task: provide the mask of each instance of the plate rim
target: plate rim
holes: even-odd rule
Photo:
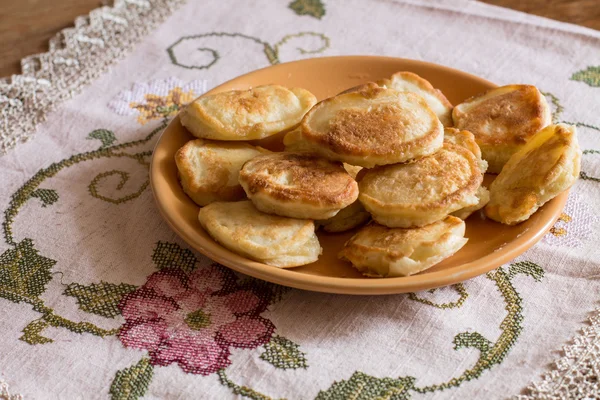
[[[517,257],[539,242],[558,220],[560,213],[545,221],[541,229],[537,229],[532,233],[524,232],[521,237],[525,236],[524,240],[517,243],[511,242],[510,247],[499,254],[495,251],[481,258],[444,270],[404,277],[378,278],[349,278],[315,275],[295,272],[293,268],[289,269],[274,267],[245,258],[229,250],[212,240],[212,246],[205,246],[195,238],[179,228],[161,200],[161,194],[155,189],[156,181],[161,175],[158,171],[158,164],[155,157],[156,151],[165,139],[165,134],[173,124],[179,123],[179,113],[162,131],[153,149],[149,172],[150,185],[155,203],[162,217],[173,231],[189,245],[210,259],[234,270],[259,279],[282,285],[310,291],[341,294],[364,295],[382,295],[411,292],[459,283],[490,271]],[[492,86],[497,85],[473,74],[442,65],[419,60],[386,56],[360,55],[348,55],[311,58],[268,66],[235,77],[220,84],[202,95],[202,96],[216,92],[223,86],[242,78],[257,74],[267,69],[284,68],[288,65],[309,62],[326,62],[331,59],[364,60],[371,62],[378,60],[415,63],[435,68],[444,69],[456,74],[464,75]],[[567,202],[569,189],[551,200],[562,210]],[[244,259],[244,264],[226,256],[228,252]],[[217,253],[217,247],[223,255]]]

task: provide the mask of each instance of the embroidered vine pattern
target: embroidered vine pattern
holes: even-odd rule
[[[14,219],[24,204],[32,198],[40,198],[43,206],[53,205],[59,198],[57,191],[39,187],[47,179],[57,175],[61,170],[83,162],[105,157],[110,158],[126,157],[136,159],[141,165],[147,165],[145,158],[151,153],[146,151],[134,154],[125,153],[123,150],[146,143],[166,126],[166,121],[142,139],[122,144],[107,146],[114,141],[114,135],[106,134],[105,130],[95,130],[88,137],[100,140],[102,144],[98,150],[78,154],[41,170],[14,193],[5,212],[2,226],[4,239],[12,248],[5,251],[0,257],[0,296],[16,303],[29,303],[36,312],[41,314],[40,319],[33,321],[24,328],[21,339],[31,344],[50,343],[52,340],[41,335],[43,329],[49,326],[64,328],[76,333],[90,333],[102,337],[116,334],[118,329],[103,329],[89,322],[75,322],[56,314],[53,309],[45,305],[41,296],[52,277],[50,272],[56,261],[43,256],[34,247],[32,239],[26,238],[19,242],[15,241],[12,229]],[[90,183],[90,193],[116,204],[137,197],[143,190],[139,190],[133,194],[120,199],[103,198],[96,189],[100,174]],[[141,186],[144,190],[147,186],[147,182]]]
[[[507,314],[500,325],[501,333],[497,340],[493,342],[477,332],[463,332],[456,335],[453,342],[455,350],[470,347],[478,349],[480,353],[479,357],[475,365],[458,376],[444,383],[420,387],[416,385],[416,378],[412,377],[388,378],[378,378],[367,375],[359,371],[355,372],[349,380],[334,383],[329,389],[320,392],[316,399],[323,400],[340,400],[349,398],[358,399],[387,398],[410,399],[410,392],[424,393],[433,392],[459,386],[463,382],[478,378],[485,371],[502,362],[514,345],[522,330],[523,313],[522,299],[512,282],[513,277],[519,274],[524,274],[530,276],[536,281],[540,281],[544,275],[543,269],[536,264],[528,261],[515,263],[510,265],[507,271],[501,267],[494,271],[487,273],[486,277],[494,282],[504,301]]]
[[[564,108],[561,104],[559,99],[553,94],[549,92],[541,92],[546,98],[550,99],[550,103],[552,106],[552,123],[555,124],[559,121],[562,114],[564,110]]]
[[[308,32],[302,32],[285,36],[279,41],[276,44],[272,45],[256,37],[238,33],[216,32],[211,33],[183,36],[166,49],[172,64],[189,69],[208,69],[217,63],[221,57],[219,51],[209,46],[214,46],[214,39],[224,39],[245,40],[247,44],[252,43],[257,46],[257,51],[262,51],[271,65],[280,63],[280,52],[282,46],[291,44],[291,40],[301,40],[296,49],[301,54],[315,54],[320,53],[329,48],[330,42],[329,38],[322,33]],[[202,62],[186,59],[192,56],[201,56]],[[310,39],[315,40],[319,43],[305,43],[303,39]]]
[[[446,303],[437,303],[425,298],[420,297],[417,293],[409,293],[408,295],[411,300],[415,301],[441,309],[445,309],[460,308],[464,303],[468,297],[468,293],[462,283],[459,283],[454,285],[448,286],[459,294],[459,298],[455,301]],[[437,289],[432,289],[427,292],[434,293]]]

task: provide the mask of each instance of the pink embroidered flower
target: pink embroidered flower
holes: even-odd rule
[[[269,300],[251,288],[238,286],[234,274],[217,265],[200,269],[188,275],[180,269],[172,268],[164,269],[151,275],[143,286],[123,298],[119,306],[126,321],[120,331],[119,336],[124,346],[148,350],[152,364],[165,366],[176,362],[185,372],[204,375],[213,373],[229,365],[230,347],[245,348],[254,348],[269,342],[274,330],[273,323],[259,315],[266,310]]]

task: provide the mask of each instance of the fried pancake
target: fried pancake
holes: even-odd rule
[[[303,119],[301,125],[303,137],[315,151],[327,158],[369,168],[378,165],[384,165],[404,162],[433,153],[441,147],[443,140],[443,127],[436,115],[427,105],[423,98],[414,94],[370,86],[358,91],[338,95],[320,102],[309,111]]]
[[[398,164],[374,168],[366,172],[359,182],[359,198],[361,202],[379,224],[391,227],[409,228],[423,226],[440,220],[452,212],[478,204],[479,200],[476,194],[484,178],[477,159],[473,153],[465,147],[446,142],[441,150],[431,155],[406,164]]]
[[[334,216],[328,219],[315,221],[318,226],[323,228],[325,231],[333,233],[338,232],[343,232],[352,229],[365,223],[370,219],[370,214],[365,209],[363,205],[357,200],[349,206],[341,210]]]
[[[471,131],[481,149],[484,158],[489,164],[488,173],[499,173],[510,157],[523,147],[528,140],[541,129],[551,123],[551,112],[545,98],[535,86],[527,85],[509,85],[492,89],[480,95],[475,96],[456,106],[452,115],[455,125],[458,129]]]
[[[528,219],[537,209],[547,202],[572,186],[580,174],[581,152],[577,139],[576,127],[564,124],[547,126],[535,135],[516,153],[512,156],[490,187],[490,201],[485,208],[485,212],[488,217],[504,224],[513,225]]]
[[[257,210],[249,200],[238,202],[216,202],[200,209],[198,218],[202,226],[214,240],[235,253],[269,265],[282,268],[293,267],[310,263],[316,261],[322,252],[315,230],[314,221],[288,218],[265,214]]]
[[[298,124],[307,111],[316,103],[316,97],[307,90],[299,88],[290,89],[277,85],[265,85],[246,90],[236,90],[214,94],[202,97],[189,104],[180,115],[181,123],[195,136],[201,138],[232,141],[261,139],[291,128]]]
[[[445,128],[444,133],[444,142],[446,142],[465,147],[473,153],[477,157],[479,164],[483,174],[487,171],[488,165],[487,161],[482,159],[482,154],[480,148],[471,132],[464,130],[459,130],[455,128]]]
[[[239,180],[249,198],[259,210],[271,214],[304,219],[326,219],[332,217],[342,209],[353,203],[358,198],[358,186],[356,182],[346,171],[341,163],[325,159],[311,153],[287,153],[273,153],[256,157],[245,163],[240,173]]]
[[[267,150],[244,143],[218,142],[200,139],[190,141],[177,151],[175,157],[179,178],[184,191],[197,205],[204,206],[215,201],[236,201],[246,198],[245,193],[238,180],[239,172],[245,162],[252,158],[261,154],[270,153]]]
[[[454,254],[465,245],[468,239],[464,238],[465,230],[465,224],[463,220],[452,216],[447,216],[443,220],[418,228],[405,229],[401,228],[388,228],[372,222],[358,231],[351,239],[347,241],[343,249],[339,254],[340,259],[349,261],[360,271],[365,275],[375,277],[384,277],[407,276],[420,272],[438,263]]]
[[[305,152],[315,154],[319,153],[313,149],[307,141],[303,139],[302,132],[300,128],[298,128],[291,131],[285,135],[283,141],[285,148],[285,152]],[[343,165],[346,170],[352,177],[352,178],[356,179],[357,175],[363,167],[343,163]]]
[[[310,144],[305,140],[303,138],[301,129],[298,127],[285,134],[283,140],[284,148],[286,152],[306,152],[316,154],[318,154]]]
[[[488,165],[486,161],[482,159],[482,154],[480,149],[474,138],[474,135],[468,131],[463,130],[463,131],[453,128],[446,128],[445,131],[444,141],[450,143],[464,147],[473,153],[477,159],[482,173],[486,172]],[[475,212],[483,208],[488,203],[490,198],[488,189],[484,186],[480,186],[475,194],[479,200],[476,205],[466,207],[450,214],[463,219],[465,219]]]
[[[390,79],[381,80],[377,82],[381,87],[392,89],[402,92],[411,92],[420,95],[426,102],[429,107],[438,117],[444,126],[449,127],[453,125],[452,116],[452,105],[440,90],[434,88],[431,83],[418,75],[411,72],[404,71],[395,73]]]
[[[450,214],[464,220],[465,220],[471,215],[475,212],[481,209],[487,205],[490,200],[490,193],[488,189],[484,186],[480,186],[477,191],[476,195],[479,201],[476,205],[466,207]]]

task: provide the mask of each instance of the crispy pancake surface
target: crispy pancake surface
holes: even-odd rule
[[[322,251],[316,235],[313,221],[296,219],[266,214],[259,212],[249,200],[238,202],[216,202],[200,209],[198,218],[203,228],[219,243],[233,252],[260,262],[280,268],[292,267],[307,264],[317,260]]]
[[[421,96],[426,102],[429,107],[438,117],[444,126],[449,127],[453,126],[452,115],[452,110],[453,106],[440,90],[434,88],[430,82],[414,73],[405,71],[401,71],[394,74],[388,79],[381,80],[377,82],[380,86],[402,92],[410,92]]]
[[[201,138],[232,141],[261,139],[291,128],[298,124],[304,115],[316,102],[316,97],[307,90],[299,88],[288,88],[278,85],[265,85],[246,90],[236,90],[214,94],[202,97],[189,104],[181,113],[181,123],[195,136]]]
[[[473,153],[465,147],[446,142],[443,148],[434,154],[406,164],[398,164],[374,168],[366,172],[359,182],[360,200],[376,222],[385,226],[406,228],[423,226],[442,219],[452,212],[478,204],[476,193],[484,178],[477,159]]]
[[[513,225],[528,219],[537,209],[547,202],[572,186],[580,175],[581,153],[577,140],[576,127],[564,124],[549,125],[533,136],[527,144],[512,156],[494,182],[490,185],[490,201],[485,208],[485,212],[488,217],[504,224]]]
[[[342,209],[353,203],[358,198],[358,186],[356,182],[343,167],[342,163],[325,159],[317,155],[306,153],[288,153],[284,152],[268,154],[256,157],[245,163],[240,173],[240,182],[249,198],[259,210],[267,213],[280,215],[295,218],[318,219],[326,219],[332,217]]]
[[[545,98],[535,86],[529,85],[508,85],[492,89],[480,95],[472,97],[454,108],[452,116],[456,128],[472,132],[481,149],[484,158],[489,164],[488,173],[499,173],[510,157],[526,144],[528,140],[541,129],[551,123],[551,112]]]
[[[240,170],[245,162],[252,158],[270,151],[244,143],[224,142],[197,139],[188,142],[176,152],[175,159],[179,177],[183,190],[196,204],[203,206],[215,201],[236,201],[246,198],[245,193],[238,180]]]
[[[350,164],[369,168],[378,165],[384,165],[404,162],[433,153],[441,147],[443,140],[443,126],[435,114],[427,105],[423,98],[412,93],[400,92],[390,89],[369,86],[357,91],[338,95],[320,102],[309,111],[303,119],[301,125],[303,138],[313,150],[327,158],[342,161]]]
[[[468,239],[464,238],[465,224],[463,220],[452,216],[448,216],[442,220],[419,228],[402,229],[384,227],[373,222],[362,228],[351,239],[347,241],[343,249],[339,254],[339,258],[350,261],[354,267],[366,275],[376,277],[384,277],[407,276],[420,272],[438,263],[452,255],[465,245]]]
[[[327,232],[335,233],[338,232],[343,232],[364,224],[369,220],[371,216],[365,209],[363,205],[358,200],[347,207],[341,210],[334,216],[325,220],[314,221]]]

